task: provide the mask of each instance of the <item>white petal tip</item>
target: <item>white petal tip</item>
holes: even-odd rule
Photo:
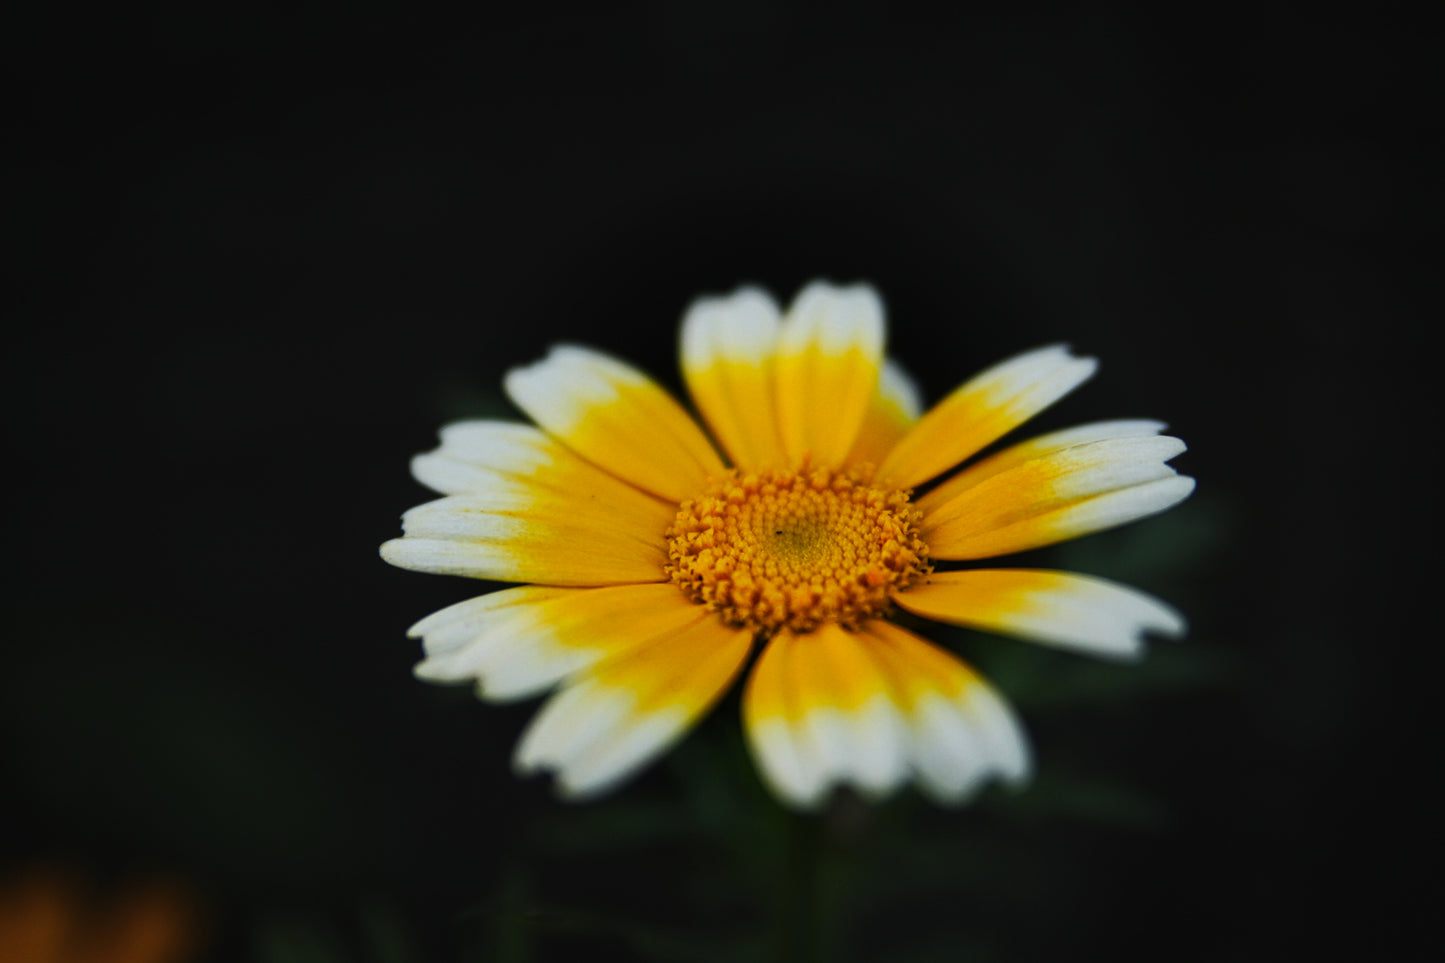
[[[470,678],[458,678],[453,674],[435,665],[428,660],[416,664],[412,670],[413,677],[421,681],[436,684],[452,684],[470,681]]]
[[[553,789],[555,797],[568,802],[587,802],[602,796],[617,788],[629,778],[634,775],[633,771],[608,775],[605,779],[577,779],[564,770],[557,773],[554,778]]]
[[[809,791],[803,791],[793,787],[781,785],[774,780],[765,778],[764,781],[774,796],[791,808],[801,812],[812,813],[820,811],[831,796],[831,786]]]
[[[789,322],[784,334],[784,343],[796,345],[813,340],[826,351],[844,351],[856,346],[872,352],[880,352],[884,338],[884,308],[881,298],[873,287],[865,283],[842,286],[823,281],[814,281],[800,291],[788,309]]]
[[[699,298],[689,306],[684,317],[681,336],[684,368],[706,368],[719,361],[752,364],[762,364],[774,349],[780,314],[778,306],[766,292],[756,287],[742,287],[731,295]]]
[[[1136,517],[1145,517],[1163,512],[1181,503],[1190,497],[1196,489],[1196,480],[1190,476],[1172,474],[1164,478],[1134,486],[1133,491],[1137,496]]]
[[[1150,637],[1157,637],[1170,642],[1181,642],[1187,635],[1187,624],[1181,619],[1178,623],[1167,625],[1152,625],[1144,626],[1140,633],[1146,633]],[[1141,656],[1146,648],[1145,641],[1141,639],[1139,649]]]

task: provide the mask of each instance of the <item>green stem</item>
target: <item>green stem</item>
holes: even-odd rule
[[[822,963],[820,863],[822,854],[822,822],[819,817],[789,813],[784,886],[780,903],[779,938],[779,960],[788,963]]]

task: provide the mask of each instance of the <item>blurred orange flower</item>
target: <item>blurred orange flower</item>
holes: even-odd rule
[[[181,882],[158,878],[137,879],[107,893],[89,885],[77,873],[58,866],[38,866],[0,882],[0,959],[8,963],[182,963],[195,959],[201,944],[200,908],[196,896]]]

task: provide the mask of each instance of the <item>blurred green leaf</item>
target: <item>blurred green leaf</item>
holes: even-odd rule
[[[1140,789],[1105,779],[1061,770],[1058,764],[1037,773],[1024,791],[1012,793],[1006,801],[999,801],[991,808],[1004,819],[1032,821],[1068,821],[1110,828],[1154,833],[1166,831],[1170,826],[1169,811],[1162,802]]]
[[[359,913],[365,944],[369,952],[368,959],[380,963],[422,963],[402,914],[395,904],[387,900],[372,899],[362,907]]]
[[[256,925],[253,936],[254,963],[349,963],[343,950],[339,936],[331,926],[316,920],[274,915],[262,918]]]
[[[1153,643],[1141,659],[1134,662],[1107,661],[1027,643],[972,634],[963,646],[969,659],[1024,712],[1050,711],[1079,706],[1117,704],[1183,691],[1216,687],[1232,683],[1240,675],[1236,657],[1220,648],[1207,645],[1162,641]]]
[[[569,953],[579,952],[582,945],[588,946],[587,955],[607,955],[596,951],[619,947],[627,949],[625,958],[648,961],[695,961],[699,963],[741,963],[765,958],[760,939],[755,935],[734,936],[653,924],[592,911],[555,905],[542,905],[534,909],[534,923],[541,934],[557,938],[558,946],[567,945]],[[536,960],[556,958],[555,954],[539,955]]]
[[[500,873],[490,914],[492,924],[487,959],[499,963],[522,963],[532,958],[535,913],[532,908],[535,898],[535,874],[527,863],[517,859],[506,861]]]
[[[1235,513],[1225,498],[1205,491],[1167,512],[1125,527],[1062,543],[1050,549],[1051,564],[1059,568],[1158,589],[1165,583],[1211,567],[1236,537],[1238,524]]]
[[[533,829],[538,846],[543,850],[575,855],[650,846],[684,837],[692,831],[692,816],[687,810],[668,801],[623,794],[583,807],[571,807],[537,821]]]
[[[235,667],[207,660],[204,654],[163,653],[114,633],[105,640],[113,644],[83,653],[57,652],[35,660],[10,679],[16,693],[8,702],[19,723],[14,758],[31,791],[80,825],[96,826],[137,841],[152,851],[175,851],[266,881],[344,878],[367,854],[355,844],[366,807],[346,768],[317,734],[304,707],[288,702],[276,688],[256,684]]]

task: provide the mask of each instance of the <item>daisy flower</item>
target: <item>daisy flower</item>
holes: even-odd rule
[[[1107,529],[1166,509],[1187,497],[1195,484],[1165,463],[1187,447],[1152,420],[1089,423],[1015,444],[939,479],[1092,376],[1097,363],[1056,345],[1023,354],[978,374],[922,415],[916,387],[884,353],[884,311],[872,288],[813,283],[784,312],[754,287],[693,303],[681,324],[681,371],[702,424],[647,375],[613,357],[579,346],[564,346],[505,377],[506,394],[535,424],[472,420],[444,427],[439,448],[413,459],[414,477],[443,496],[404,513],[404,537],[383,544],[382,558],[406,569],[523,584],[453,604],[412,626],[426,653],[415,674],[428,682],[472,683],[483,700],[512,700],[552,692],[515,749],[517,771],[552,770],[563,795],[588,798],[614,787],[675,744],[746,670],[742,706],[747,742],[763,777],[780,798],[798,807],[818,806],[838,784],[878,798],[911,781],[941,803],[960,802],[992,778],[1022,781],[1030,768],[1026,739],[1006,700],[964,662],[890,619],[900,612],[1111,658],[1137,655],[1146,631],[1179,636],[1185,621],[1162,602],[1113,582],[1059,571],[959,566]]]

